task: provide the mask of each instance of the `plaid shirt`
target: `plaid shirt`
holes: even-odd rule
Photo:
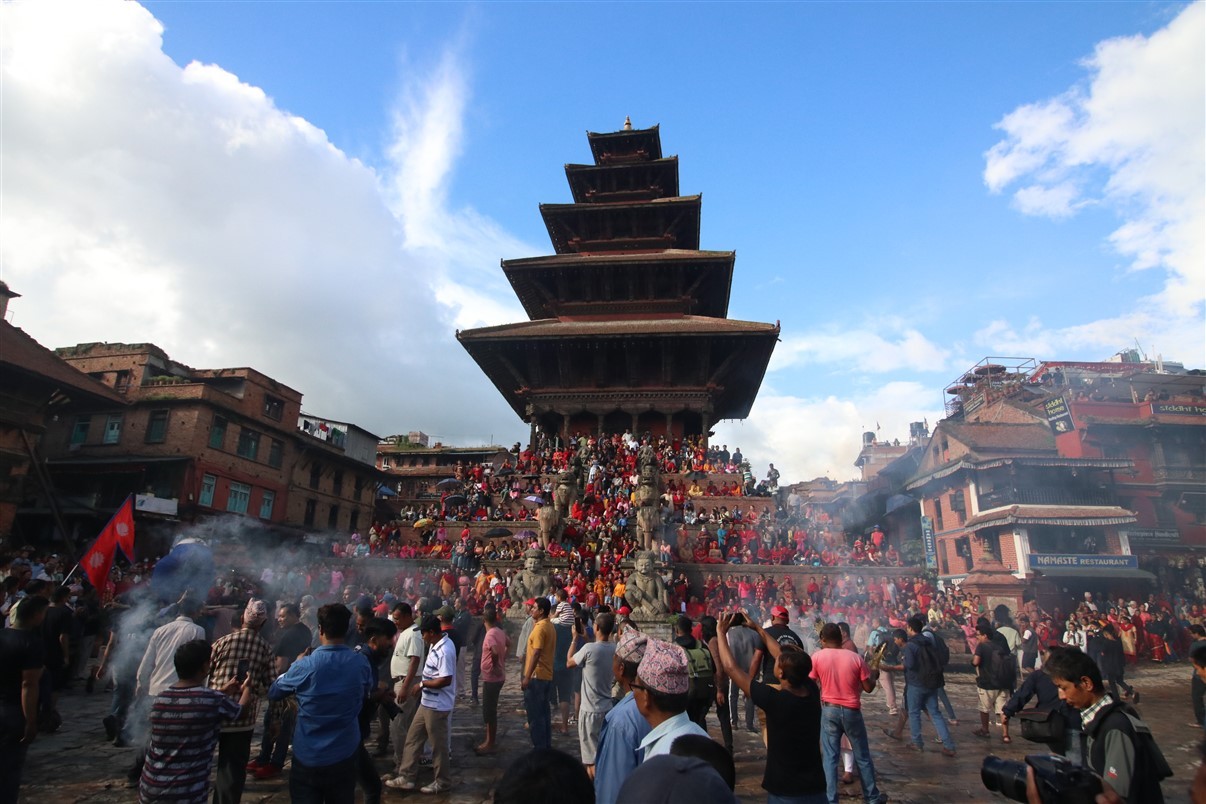
[[[1089,727],[1093,720],[1100,711],[1113,702],[1113,698],[1110,694],[1106,693],[1098,701],[1081,712],[1082,728],[1087,734]]]
[[[237,718],[226,725],[222,731],[239,731],[253,729],[257,719],[259,698],[264,696],[273,679],[273,659],[271,647],[258,633],[248,629],[240,629],[217,640],[213,646],[211,661],[210,687],[222,687],[236,676],[239,662],[248,659],[253,697]]]

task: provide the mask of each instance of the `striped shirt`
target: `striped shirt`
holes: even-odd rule
[[[208,687],[198,686],[185,688],[170,687],[158,695],[152,704],[150,717],[151,735],[139,788],[139,802],[176,802],[184,804],[205,804],[209,791],[209,777],[220,726],[240,714],[241,708],[238,703],[222,693]]]
[[[567,601],[562,601],[557,604],[552,619],[556,625],[574,626],[575,622],[575,613],[571,603]]]

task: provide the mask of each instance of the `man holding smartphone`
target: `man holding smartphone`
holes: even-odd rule
[[[239,715],[224,726],[219,737],[217,771],[212,804],[238,804],[243,792],[250,755],[253,732],[258,713],[258,703],[272,682],[273,657],[271,648],[259,634],[267,618],[267,607],[263,600],[251,599],[243,611],[236,614],[232,625],[236,629],[213,644],[209,686],[220,689],[233,679],[241,685],[247,679],[251,695],[249,703],[243,706]]]

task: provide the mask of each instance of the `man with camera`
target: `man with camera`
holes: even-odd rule
[[[1100,671],[1095,662],[1079,650],[1068,649],[1051,656],[1045,668],[1059,690],[1060,697],[1080,713],[1085,739],[1085,755],[1088,767],[1101,777],[1103,792],[1129,804],[1160,804],[1164,801],[1159,782],[1171,774],[1171,769],[1152,738],[1150,730],[1130,705],[1115,700],[1104,688]],[[1029,785],[1036,795],[1027,797],[1032,802],[1043,801],[1035,785]],[[1027,774],[1034,779],[1033,765]]]

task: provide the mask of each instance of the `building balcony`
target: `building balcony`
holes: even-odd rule
[[[1206,466],[1175,466],[1156,464],[1153,468],[1153,478],[1156,483],[1167,484],[1197,484],[1206,483]]]
[[[985,511],[1012,505],[1064,505],[1087,506],[1114,506],[1118,503],[1112,494],[1105,492],[1046,487],[1036,488],[999,489],[988,492],[983,492],[978,495],[979,511]]]

